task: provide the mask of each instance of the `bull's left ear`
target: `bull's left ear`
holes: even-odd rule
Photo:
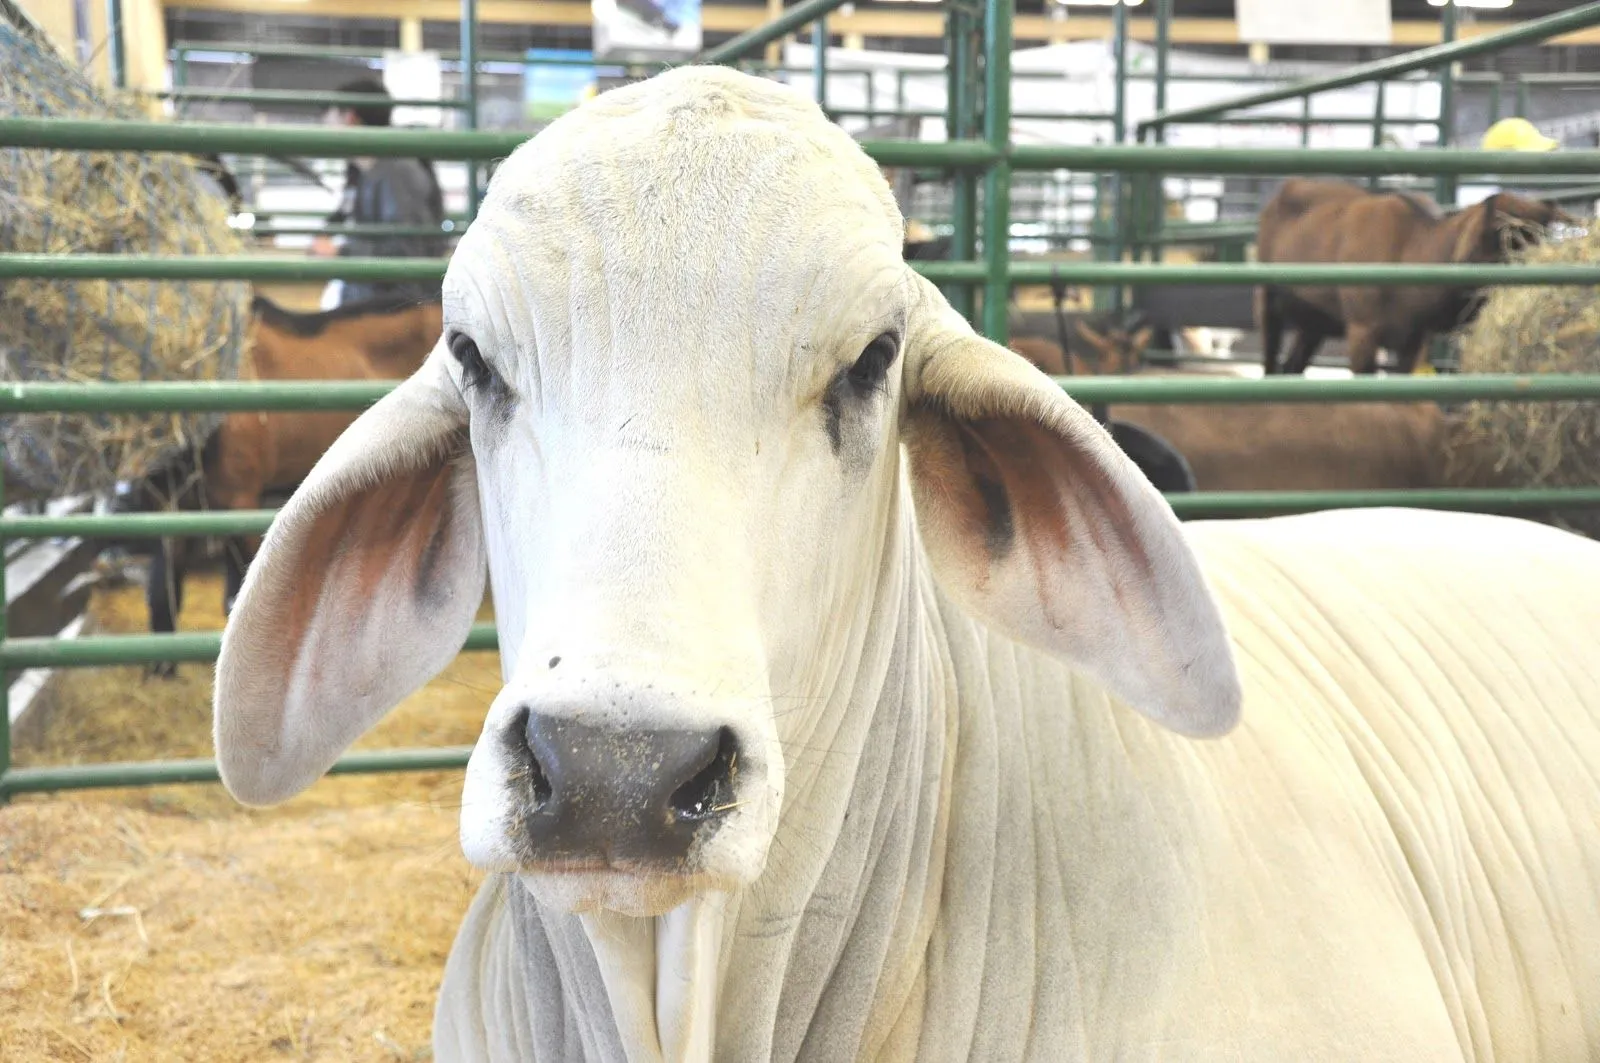
[[[1242,693],[1227,631],[1211,592],[1170,506],[1099,425],[1042,373],[979,335],[924,281],[923,299],[907,340],[905,438],[920,529],[940,583],[961,605],[1014,638],[1060,656],[1150,718],[1179,733],[1197,737],[1223,735],[1237,723]]]

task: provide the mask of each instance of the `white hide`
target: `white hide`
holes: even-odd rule
[[[502,165],[446,276],[446,336],[419,374],[354,423],[273,525],[230,619],[218,668],[215,734],[225,783],[244,800],[275,802],[305,787],[378,715],[442,668],[471,622],[488,569],[506,675],[466,774],[463,850],[492,873],[460,929],[439,995],[436,1060],[1338,1060],[1585,1059],[1600,1051],[1600,666],[1586,664],[1600,620],[1600,545],[1522,521],[1392,510],[1179,526],[1168,507],[1086,414],[1021,359],[979,338],[900,259],[901,220],[878,170],[812,103],[779,85],[723,70],[687,67],[601,96],[549,126]],[[517,831],[523,791],[513,754],[517,712],[527,708],[607,726],[733,728],[742,750],[735,809],[674,874],[628,868],[567,873],[527,859]],[[899,353],[881,384],[848,392],[845,372],[879,334],[898,336]],[[461,337],[470,337],[493,375],[475,380]]]

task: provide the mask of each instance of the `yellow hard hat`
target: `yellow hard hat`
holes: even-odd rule
[[[1532,123],[1520,116],[1500,120],[1490,127],[1482,137],[1481,148],[1487,150],[1532,151],[1548,151],[1560,146],[1560,141],[1543,136]]]

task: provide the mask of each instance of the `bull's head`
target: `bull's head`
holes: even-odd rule
[[[541,900],[560,909],[658,914],[697,894],[751,884],[795,795],[834,785],[826,770],[861,755],[862,725],[885,687],[912,681],[884,672],[896,639],[938,640],[925,618],[990,629],[1068,659],[1142,713],[1184,734],[1215,735],[1234,724],[1240,694],[1224,627],[1171,509],[1083,410],[1023,359],[981,338],[901,259],[902,220],[876,167],[809,100],[770,82],[715,68],[685,68],[601,96],[552,124],[501,167],[445,278],[445,332],[422,370],[369,410],[330,450],[273,524],[228,625],[217,672],[216,739],[224,783],[247,803],[279,802],[311,784],[366,728],[454,657],[491,582],[505,679],[468,766],[461,823],[465,853],[480,866],[517,872]],[[828,760],[794,755],[827,744]]]

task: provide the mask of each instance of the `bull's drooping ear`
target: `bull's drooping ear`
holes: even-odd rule
[[[442,343],[414,375],[364,413],[336,440],[275,519],[249,571],[224,633],[215,679],[214,736],[223,784],[246,804],[269,804],[291,797],[319,778],[349,745],[403,698],[440,672],[460,650],[484,596],[486,558],[473,462],[467,449],[465,405],[445,369]]]
[[[906,446],[919,525],[937,578],[956,601],[1005,634],[1060,656],[1145,715],[1176,732],[1198,737],[1224,734],[1236,724],[1242,695],[1229,637],[1210,589],[1169,505],[1098,424],[1048,379],[973,331],[932,286],[921,281],[924,296],[906,345]]]

